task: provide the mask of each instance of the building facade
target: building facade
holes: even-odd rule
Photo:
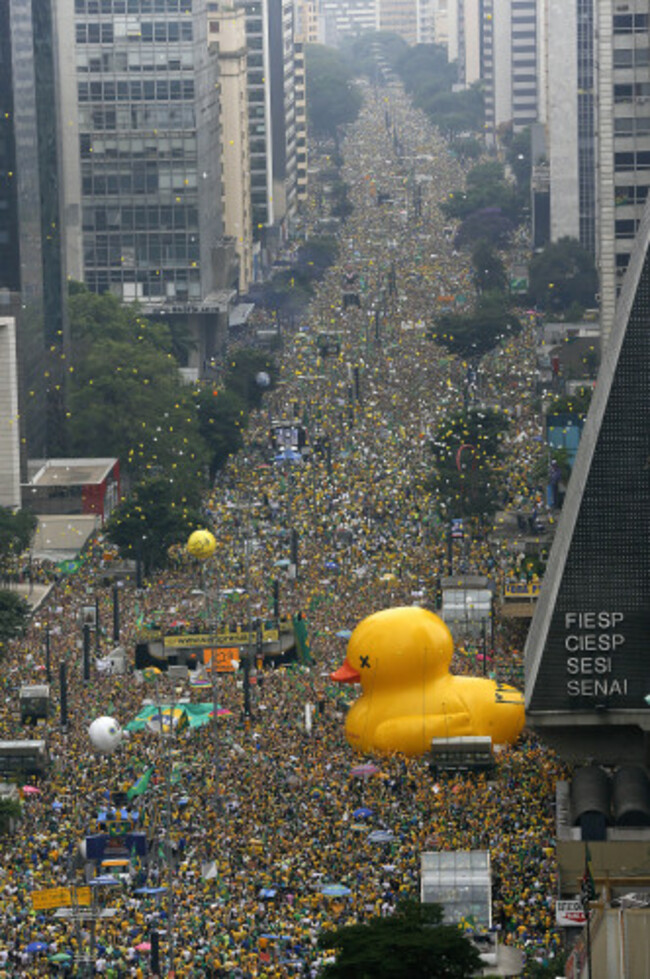
[[[566,235],[577,238],[596,258],[600,279],[601,332],[605,343],[614,322],[616,303],[650,185],[650,36],[648,3],[636,0],[621,4],[613,0],[548,0],[546,27],[546,86],[551,198],[551,234],[553,241]]]
[[[219,103],[217,60],[207,43],[208,20],[205,0],[178,0],[95,3],[90,0],[58,0],[62,103],[69,158],[66,162],[65,206],[79,214],[78,238],[81,242],[80,270],[87,287],[96,292],[110,291],[124,301],[138,300],[148,307],[200,303],[217,290],[234,284],[223,260],[223,226],[221,210]],[[74,58],[70,57],[70,37],[74,37]]]
[[[337,46],[344,37],[351,35],[358,35],[378,30],[379,26],[379,13],[378,0],[322,0],[322,10],[324,29],[324,43],[331,46]]]
[[[637,761],[647,764],[650,754],[650,727],[647,648],[650,637],[650,555],[643,532],[650,515],[648,463],[650,456],[650,384],[648,330],[650,311],[650,209],[646,207],[637,233],[616,310],[615,320],[584,428],[525,649],[526,722],[568,757],[589,757],[606,765]]]
[[[268,265],[279,243],[288,235],[296,211],[297,191],[295,101],[294,23],[293,5],[287,0],[241,0],[245,15],[248,58],[248,102],[250,141],[252,217],[254,239],[261,244],[261,266]]]
[[[210,3],[209,20],[209,40],[218,52],[219,65],[222,141],[222,205],[225,236],[233,241],[239,264],[238,285],[240,293],[246,293],[253,278],[253,251],[251,205],[250,159],[247,83],[247,54],[244,10],[224,7],[217,3]]]
[[[6,0],[0,6],[0,290],[2,294],[2,312],[15,317],[21,438],[21,464],[24,475],[28,455],[41,455],[57,447],[65,389],[65,355],[67,347],[67,324],[65,312],[66,276],[64,249],[66,220],[61,200],[61,134],[57,93],[56,32],[51,0]]]

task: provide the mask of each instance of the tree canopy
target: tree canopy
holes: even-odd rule
[[[146,576],[154,568],[166,566],[169,549],[172,545],[185,542],[192,531],[203,524],[200,514],[193,501],[178,495],[173,483],[165,476],[157,476],[143,480],[137,485],[131,495],[119,504],[112,513],[106,527],[106,535],[119,549],[122,557],[132,559],[141,558]]]
[[[357,118],[362,102],[362,97],[355,84],[346,62],[339,52],[334,49],[316,44],[309,44],[305,49],[307,114],[309,123],[315,133],[335,137],[338,126],[352,122]]]
[[[2,653],[8,641],[21,635],[26,627],[30,613],[30,607],[26,600],[14,592],[6,590],[0,590],[0,654]]]
[[[446,216],[464,221],[473,214],[488,209],[497,209],[506,218],[514,224],[521,220],[522,212],[522,200],[515,186],[507,180],[503,166],[495,159],[476,164],[467,174],[466,187],[452,191],[441,205],[441,209]]]
[[[510,310],[507,297],[499,292],[487,292],[480,295],[472,311],[466,314],[452,313],[444,314],[439,317],[430,335],[435,340],[454,353],[464,357],[477,358],[491,350],[505,337],[519,334],[522,328],[521,323],[515,314]]]
[[[435,432],[431,445],[434,463],[431,485],[438,497],[441,510],[448,516],[484,516],[496,510],[498,485],[495,470],[500,459],[502,441],[508,426],[507,415],[493,409],[473,409],[452,416],[444,421]]]
[[[199,431],[210,451],[210,478],[213,479],[215,474],[225,463],[228,457],[240,450],[243,445],[243,435],[248,419],[247,405],[236,392],[228,388],[217,388],[205,387],[196,393],[196,406],[199,422]]]
[[[37,525],[37,517],[29,511],[23,509],[15,511],[7,507],[0,506],[0,567],[8,560],[26,550],[29,546]]]
[[[238,396],[248,408],[259,408],[265,391],[270,390],[274,387],[277,377],[277,370],[274,360],[267,354],[253,348],[241,348],[230,358],[224,374],[224,387]]]
[[[401,902],[392,915],[371,918],[367,923],[344,926],[336,930],[321,933],[317,942],[321,948],[337,950],[336,962],[324,966],[320,973],[322,979],[402,979],[407,976],[411,979],[466,979],[482,965],[478,952],[456,925],[443,924],[443,911],[439,905],[423,904],[413,900]]]
[[[475,246],[472,252],[471,259],[474,282],[478,293],[495,292],[503,293],[507,291],[508,285],[507,273],[503,262],[496,250],[486,240],[480,240]]]
[[[593,258],[576,239],[565,237],[555,242],[549,244],[531,260],[529,268],[529,295],[532,302],[549,312],[561,313],[577,302],[583,309],[595,306],[598,287],[598,276]]]

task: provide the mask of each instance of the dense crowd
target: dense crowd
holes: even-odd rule
[[[1,738],[25,737],[17,711],[19,684],[43,679],[45,627],[50,629],[53,669],[64,659],[69,672],[68,729],[58,727],[58,707],[47,728],[53,769],[23,799],[23,818],[14,834],[3,838],[0,871],[0,977],[73,974],[73,956],[91,949],[91,926],[32,909],[31,891],[83,880],[85,869],[79,846],[116,790],[126,790],[153,764],[153,782],[135,803],[153,843],[149,862],[128,867],[128,880],[94,889],[97,906],[116,909],[93,927],[91,970],[107,976],[148,976],[150,931],[161,929],[162,974],[169,975],[170,947],[176,976],[268,977],[315,975],[324,953],[315,946],[320,931],[390,912],[401,897],[419,895],[419,854],[426,849],[490,849],[494,879],[494,919],[504,941],[518,945],[539,961],[555,954],[559,939],[554,927],[553,788],[561,768],[553,754],[530,737],[500,753],[494,774],[433,778],[424,759],[379,758],[362,770],[343,736],[344,696],[328,675],[345,657],[345,635],[367,614],[390,605],[418,603],[433,608],[437,579],[444,573],[447,545],[427,483],[427,439],[445,416],[462,408],[467,366],[425,338],[425,329],[446,296],[462,309],[474,296],[467,255],[456,253],[438,202],[464,182],[462,166],[397,87],[366,91],[364,108],[345,138],[343,174],[355,209],[342,228],[338,262],[325,276],[303,321],[285,335],[279,385],[269,393],[241,451],[219,476],[205,506],[219,546],[202,570],[182,557],[136,592],[132,581],[120,588],[121,642],[130,653],[147,623],[163,629],[209,616],[231,623],[270,616],[273,579],[279,579],[282,613],[301,612],[308,624],[314,665],[260,670],[255,677],[252,718],[242,717],[239,674],[218,676],[218,700],[228,713],[206,727],[179,732],[171,741],[146,731],[130,735],[112,757],[96,755],[87,736],[88,724],[102,714],[127,724],[154,693],[137,675],[96,673],[84,684],[81,664],[79,610],[98,598],[102,655],[110,649],[112,589],[104,581],[113,559],[101,537],[90,545],[83,568],[57,582],[24,638],[14,643],[3,662]],[[479,398],[510,413],[503,506],[529,505],[539,491],[529,477],[540,428],[533,409],[534,339],[532,326],[481,364]],[[267,434],[270,418],[296,419],[331,448],[296,462],[271,462]],[[477,533],[456,556],[466,570],[489,575],[498,584],[516,571],[517,554]],[[161,677],[156,695],[169,701],[210,699],[212,693]],[[499,677],[510,677],[521,660],[496,637],[490,667]],[[340,354],[320,357],[314,337],[323,329],[341,333]],[[342,308],[343,275],[356,276],[361,305]],[[460,671],[481,668],[470,648],[458,648],[453,665]],[[291,529],[298,532],[297,575],[288,574]],[[316,707],[311,731],[305,725],[305,704]],[[377,828],[391,831],[374,843],[368,837]]]

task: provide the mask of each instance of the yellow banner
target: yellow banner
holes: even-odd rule
[[[504,599],[515,598],[531,598],[539,596],[540,586],[538,582],[512,582],[506,584],[504,588]]]
[[[59,887],[33,891],[31,896],[34,910],[44,910],[65,907],[71,907],[75,904],[86,906],[91,905],[91,887],[70,888],[66,887]]]
[[[239,631],[219,630],[211,633],[169,635],[164,636],[164,645],[166,649],[173,648],[207,647],[216,640],[223,645],[239,646],[256,643],[256,633],[250,633],[246,631]],[[276,629],[269,630],[263,630],[261,634],[263,643],[270,642],[278,642],[280,632]]]

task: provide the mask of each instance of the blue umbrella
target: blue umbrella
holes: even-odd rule
[[[344,896],[351,894],[350,888],[340,884],[327,884],[320,888],[320,894],[333,897]]]
[[[356,810],[352,813],[354,818],[365,818],[369,817],[373,815],[373,810],[367,807],[361,807]]]
[[[33,941],[27,945],[25,951],[30,954],[36,954],[43,951],[48,951],[48,944],[40,941]]]
[[[345,630],[340,630],[335,633],[336,637],[344,639],[349,639],[353,633],[349,630],[347,630],[343,629]]]
[[[276,896],[277,892],[276,888],[262,888],[259,892],[259,897],[264,898],[272,898]]]
[[[333,561],[326,561],[324,565],[325,568],[329,570],[337,570],[339,566],[337,562]]]

